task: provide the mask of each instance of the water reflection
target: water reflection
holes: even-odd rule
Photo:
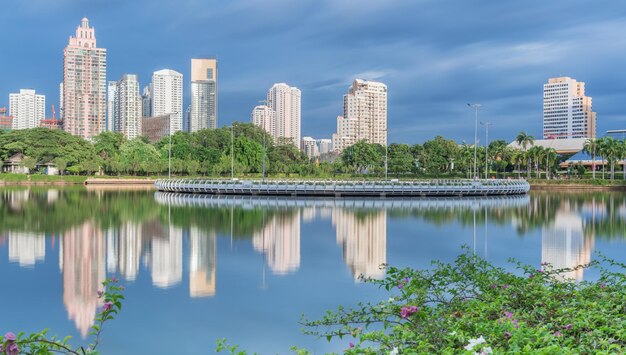
[[[187,287],[190,298],[214,297],[217,291],[217,253],[219,240],[229,243],[238,242],[263,255],[265,265],[277,277],[296,274],[304,261],[303,234],[319,238],[331,238],[332,247],[341,251],[342,257],[332,256],[345,265],[346,276],[356,279],[361,275],[377,278],[385,276],[379,265],[393,260],[388,244],[404,236],[388,234],[396,223],[409,222],[419,226],[459,225],[463,234],[474,233],[473,248],[477,248],[476,238],[484,232],[484,255],[487,256],[487,231],[501,227],[512,229],[522,238],[541,238],[541,250],[532,251],[557,268],[571,267],[590,262],[597,238],[620,239],[626,234],[626,197],[620,194],[571,195],[559,194],[486,198],[364,199],[314,199],[227,197],[157,193],[142,191],[119,191],[72,189],[0,189],[0,250],[7,249],[9,262],[24,268],[39,268],[46,257],[46,247],[51,255],[56,255],[54,240],[58,239],[59,268],[62,274],[63,302],[69,317],[84,338],[91,326],[98,307],[97,290],[107,275],[116,274],[130,282],[141,278],[142,272],[156,288]],[[583,279],[583,270],[562,274],[563,278]],[[427,240],[446,249],[444,240]],[[501,231],[492,235],[490,243],[498,242]],[[313,256],[327,259],[330,254]]]

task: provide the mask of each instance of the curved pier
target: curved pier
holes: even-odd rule
[[[440,179],[417,181],[398,181],[394,180],[376,181],[336,181],[252,180],[216,180],[194,179],[165,179],[155,181],[155,186],[158,191],[168,192],[222,195],[285,196],[356,197],[410,197],[433,196],[486,196],[526,194],[530,189],[530,185],[524,180],[505,180],[501,179],[483,180],[448,180]]]

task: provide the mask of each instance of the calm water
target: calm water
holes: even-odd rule
[[[23,330],[32,332],[49,326],[51,334],[72,335],[75,340],[85,337],[98,309],[96,292],[104,278],[116,275],[126,287],[124,307],[120,317],[105,327],[102,351],[113,354],[162,353],[182,354],[214,353],[216,339],[225,337],[245,348],[267,354],[286,353],[291,345],[305,346],[318,353],[343,350],[349,341],[332,343],[301,335],[298,321],[303,313],[315,319],[327,309],[385,297],[380,291],[357,281],[358,274],[382,278],[379,263],[426,268],[433,259],[452,261],[464,245],[499,265],[510,267],[506,259],[513,257],[530,264],[549,262],[558,267],[574,266],[592,260],[596,251],[626,263],[626,200],[623,194],[536,194],[508,198],[411,200],[219,198],[156,193],[152,191],[119,191],[71,189],[0,188],[0,275],[2,294],[0,305],[0,332]],[[582,271],[568,276],[578,279],[594,279],[594,272]]]

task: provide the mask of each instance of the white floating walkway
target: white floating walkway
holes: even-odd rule
[[[524,180],[513,179],[469,180],[449,180],[441,179],[410,181],[384,180],[372,181],[321,181],[275,180],[216,180],[194,179],[164,179],[155,181],[155,186],[158,191],[168,192],[222,195],[282,196],[354,197],[405,197],[438,196],[485,196],[526,194],[530,189],[529,183]]]

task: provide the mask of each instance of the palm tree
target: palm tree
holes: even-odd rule
[[[546,159],[546,179],[549,179],[550,167],[550,162],[556,160],[557,154],[556,150],[553,148],[546,148],[544,152]]]
[[[523,151],[516,149],[515,149],[511,155],[511,161],[516,167],[516,169],[518,173],[518,179],[522,177],[520,175],[521,163],[525,161],[526,161],[526,153]]]
[[[517,136],[515,140],[523,149],[525,151],[526,151],[528,146],[533,146],[534,144],[535,139],[532,135],[528,135],[528,134],[522,131]],[[531,163],[530,160],[530,156],[528,156],[527,167],[527,178],[530,178],[530,167]]]
[[[606,178],[605,177],[605,165],[606,167],[605,161],[607,157],[608,153],[608,148],[606,140],[606,137],[604,137],[596,140],[597,150],[596,148],[597,153],[602,159],[602,179]]]
[[[598,146],[597,141],[595,138],[590,138],[585,141],[583,149],[583,152],[592,155],[592,178],[595,179],[595,166],[596,154]]]

